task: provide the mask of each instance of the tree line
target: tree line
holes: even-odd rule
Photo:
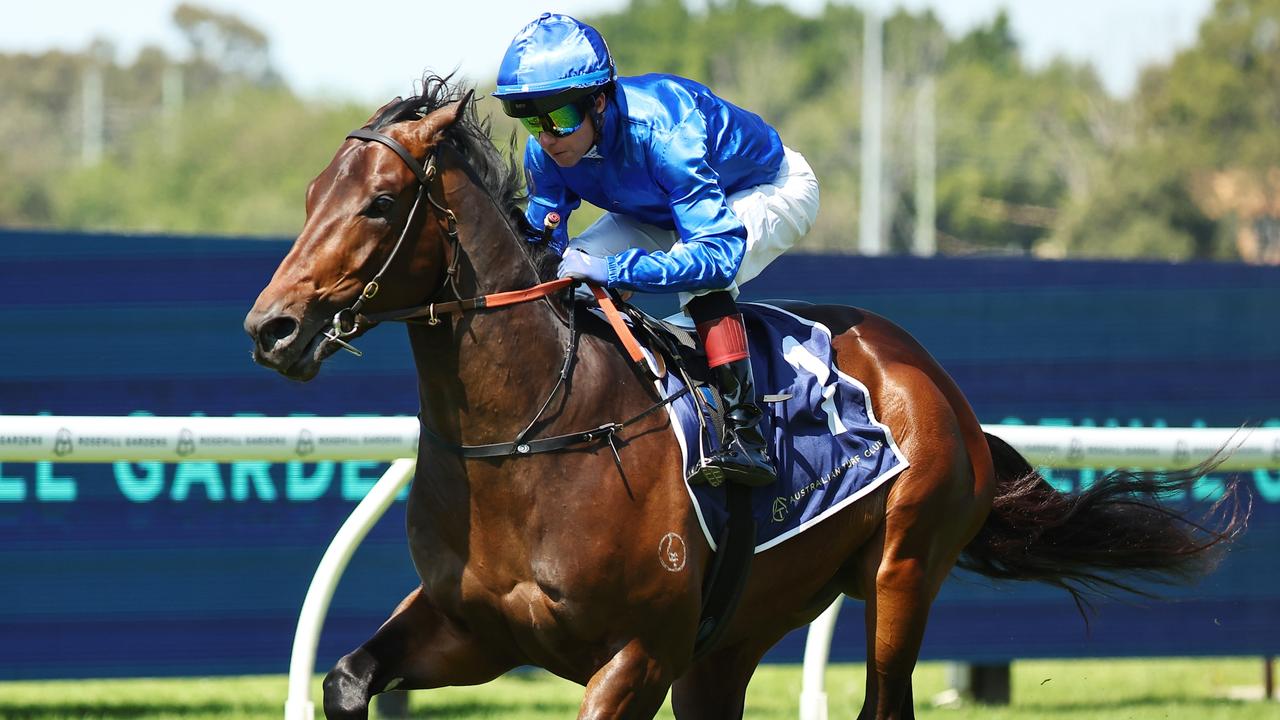
[[[932,114],[937,246],[943,253],[1013,253],[1043,256],[1226,259],[1280,263],[1280,6],[1280,0],[1219,0],[1200,28],[1197,41],[1166,64],[1147,68],[1131,97],[1111,97],[1091,66],[1060,60],[1039,68],[1027,65],[1005,14],[959,37],[950,36],[933,13],[898,11],[884,20],[884,189],[888,247],[906,253],[918,218],[915,187],[924,111]],[[124,63],[108,41],[98,41],[80,53],[0,54],[0,226],[241,235],[291,235],[300,228],[306,183],[326,164],[341,137],[374,110],[354,103],[304,99],[270,65],[268,36],[234,16],[184,3],[172,15],[188,46],[181,58],[151,46]],[[863,12],[832,2],[814,17],[755,0],[719,0],[691,10],[682,0],[634,0],[620,11],[585,18],[607,37],[621,73],[672,72],[702,81],[727,98],[760,114],[810,160],[823,185],[819,225],[799,246],[812,251],[854,252],[858,223]],[[480,103],[491,114],[499,148],[514,128],[492,102]],[[579,212],[574,225],[590,220],[591,212]]]

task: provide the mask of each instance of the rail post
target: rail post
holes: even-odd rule
[[[352,512],[335,535],[322,558],[304,599],[292,649],[284,720],[314,720],[315,709],[310,697],[310,684],[314,669],[319,637],[329,605],[341,576],[355,550],[371,528],[386,511],[400,491],[413,477],[416,461],[411,459],[401,459],[395,461]]]

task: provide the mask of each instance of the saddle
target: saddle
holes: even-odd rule
[[[658,362],[665,368],[676,373],[699,406],[699,415],[709,420],[709,426],[703,426],[700,430],[703,435],[714,439],[723,438],[726,408],[726,404],[716,384],[712,380],[705,350],[694,327],[674,318],[688,319],[678,314],[660,320],[629,303],[612,291],[596,294],[598,304],[602,294],[624,320],[620,325],[610,318],[611,310],[602,303],[599,307],[626,347],[628,343],[623,334],[638,334],[648,348],[657,355]],[[793,312],[813,305],[809,302],[790,300],[764,300],[765,304]],[[761,394],[757,400],[763,405],[790,400],[790,394]],[[648,366],[633,355],[633,360],[647,376],[655,380]]]

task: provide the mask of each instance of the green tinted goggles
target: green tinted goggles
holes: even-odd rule
[[[525,129],[535,136],[544,131],[558,137],[565,137],[577,131],[585,121],[586,115],[582,106],[578,103],[572,103],[543,114],[518,118]]]

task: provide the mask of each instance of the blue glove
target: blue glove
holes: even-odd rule
[[[608,281],[608,261],[603,258],[598,258],[576,249],[569,249],[565,254],[556,274],[561,278],[569,277],[586,281],[606,288]]]

